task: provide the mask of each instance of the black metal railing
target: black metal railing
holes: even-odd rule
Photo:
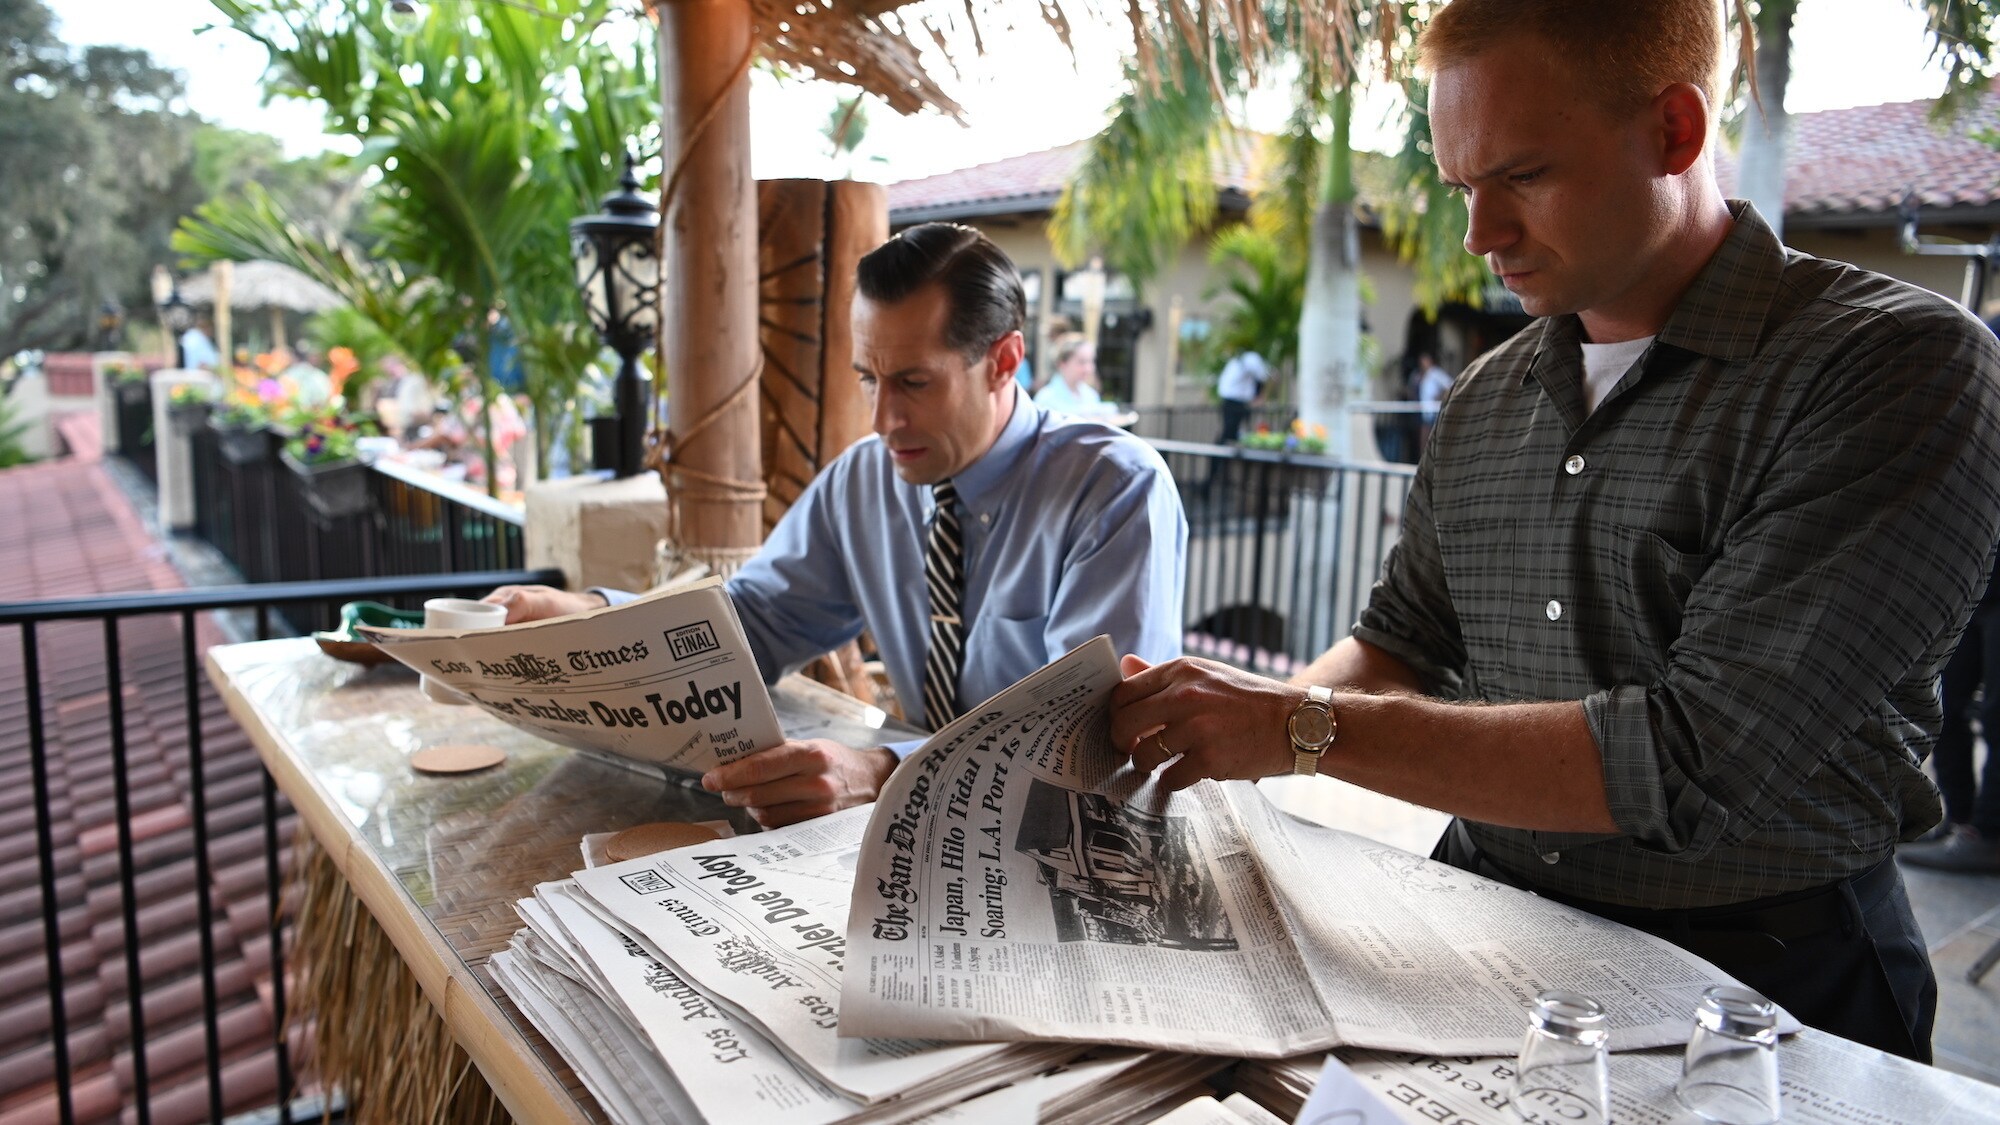
[[[379,462],[366,470],[366,486],[358,504],[328,503],[318,490],[325,486],[291,469],[279,458],[279,440],[274,434],[226,435],[205,427],[192,435],[196,535],[215,547],[249,582],[286,582],[513,569],[526,564],[522,513],[479,492],[393,462]],[[290,615],[301,630],[329,625],[338,603],[309,603],[296,606]]]
[[[1246,450],[1242,448],[1159,440],[1152,442],[1167,461],[1177,483],[1189,524],[1184,618],[1186,650],[1274,675],[1290,675],[1347,634],[1399,533],[1402,508],[1414,470],[1411,466],[1343,461],[1329,457]]]
[[[116,976],[102,972],[71,981],[64,941],[91,957],[107,936],[91,917],[102,895],[115,892],[126,1019],[106,1019],[80,1042],[97,1077],[119,1086],[124,1110],[143,1125],[154,1116],[151,1044],[183,1075],[201,1067],[208,1120],[247,1108],[225,1104],[223,1068],[243,1065],[226,1051],[218,1014],[216,831],[228,832],[231,859],[242,869],[245,833],[261,833],[261,885],[249,910],[268,919],[267,968],[260,985],[269,988],[274,1101],[279,1119],[290,1123],[294,1084],[285,1032],[284,922],[279,904],[284,855],[292,826],[284,800],[261,767],[256,818],[217,819],[209,798],[223,786],[249,804],[241,772],[214,777],[224,742],[246,750],[242,734],[229,722],[199,667],[200,615],[217,610],[252,610],[259,638],[279,633],[280,607],[371,599],[480,593],[507,582],[563,583],[560,571],[497,570],[391,578],[252,585],[0,604],[0,626],[19,630],[19,666],[0,657],[0,681],[18,672],[30,768],[47,1008],[0,1034],[16,1038],[47,1035],[20,1048],[47,1057],[55,1101],[50,1117],[67,1124],[78,1120],[76,1054],[68,1000]],[[162,876],[187,861],[192,860],[200,985],[198,1064],[190,1061],[194,1026],[169,1012],[148,1017],[149,980],[142,971],[141,950],[158,925]],[[79,777],[95,777],[103,763],[78,762],[73,755],[106,722],[116,860],[115,886],[94,887],[86,865],[94,851],[79,840],[57,838],[56,799],[71,813],[82,807]],[[152,757],[183,745],[188,836],[171,835],[150,819],[144,843],[135,840],[133,752],[149,756],[145,783],[155,791],[165,782]],[[8,841],[7,854],[20,857],[25,841]],[[10,972],[17,985],[32,978]],[[232,770],[246,756],[229,756]]]
[[[157,482],[157,468],[150,382],[140,381],[119,381],[109,388],[114,398],[114,413],[119,454],[150,480]]]
[[[1218,442],[1222,427],[1222,408],[1219,402],[1195,404],[1136,406],[1132,409],[1139,417],[1129,428],[1135,435],[1151,440],[1208,444]],[[1293,406],[1280,404],[1258,404],[1251,406],[1242,430],[1253,433],[1261,426],[1275,432],[1283,432],[1298,414]]]

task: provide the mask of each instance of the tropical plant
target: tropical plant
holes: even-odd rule
[[[1222,282],[1205,293],[1209,299],[1226,292],[1234,301],[1205,345],[1222,358],[1254,351],[1281,374],[1289,370],[1296,356],[1306,274],[1304,260],[1284,247],[1274,233],[1255,224],[1237,224],[1218,233],[1210,243],[1208,261],[1221,274]]]
[[[229,202],[205,208],[177,234],[176,247],[197,258],[271,258],[299,268],[338,293],[421,369],[437,378],[470,366],[484,404],[497,392],[488,363],[493,327],[505,319],[517,340],[541,463],[596,346],[575,292],[566,223],[590,211],[615,180],[628,144],[657,145],[657,96],[648,36],[629,48],[601,33],[604,22],[622,9],[612,0],[534,0],[533,4],[439,5],[419,29],[399,35],[385,24],[385,0],[360,0],[331,13],[313,0],[211,0],[233,29],[258,41],[268,51],[267,93],[323,103],[328,129],[362,141],[361,159],[380,175],[360,224],[371,244],[365,254],[351,241],[301,223],[254,188]],[[487,480],[495,481],[491,440],[486,441]]]
[[[1402,69],[1423,4],[1343,0],[1309,5],[1292,2],[1236,10],[1231,31],[1204,21],[1171,20],[1138,31],[1139,50],[1110,124],[1097,136],[1053,213],[1050,232],[1059,258],[1072,263],[1094,249],[1137,281],[1149,278],[1214,218],[1213,155],[1223,144],[1237,143],[1226,102],[1280,62],[1295,72],[1291,120],[1267,156],[1254,212],[1270,213],[1261,225],[1305,270],[1297,349],[1299,407],[1307,418],[1343,436],[1345,401],[1366,395],[1356,179],[1351,125],[1357,76],[1375,61],[1387,72]],[[1403,198],[1395,245],[1416,264],[1428,295],[1474,299],[1484,284],[1484,267],[1463,264],[1461,246],[1433,247],[1431,238],[1450,229],[1445,208],[1429,208],[1426,188],[1411,186],[1393,193]],[[1427,164],[1415,175],[1400,161],[1407,185],[1436,180]]]
[[[338,392],[354,402],[364,401],[366,388],[385,375],[385,363],[400,352],[397,343],[378,324],[351,305],[341,305],[315,314],[305,324],[305,334],[326,347],[329,375],[340,388]]]

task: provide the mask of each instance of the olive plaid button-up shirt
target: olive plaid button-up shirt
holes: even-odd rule
[[[1354,634],[1404,659],[1446,697],[1495,702],[1581,700],[1600,751],[1617,836],[1542,833],[1467,823],[1472,838],[1489,857],[1532,887],[1622,905],[1667,908],[1725,904],[1821,885],[1868,867],[1942,817],[1937,792],[1918,768],[1940,726],[1937,675],[1983,586],[2000,526],[2000,341],[1955,304],[1880,275],[1786,250],[1748,204],[1731,203],[1737,225],[1643,356],[1587,414],[1577,318],[1543,319],[1469,367],[1448,397],[1406,507],[1403,532]]]

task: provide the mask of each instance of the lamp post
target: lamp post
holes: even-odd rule
[[[618,190],[602,198],[601,213],[573,220],[570,227],[577,281],[591,323],[603,342],[621,357],[614,395],[619,433],[615,472],[621,478],[636,475],[642,470],[647,415],[646,391],[636,360],[653,341],[658,327],[661,267],[654,245],[660,216],[654,201],[639,193],[633,158],[628,152]]]
[[[176,285],[158,307],[159,314],[173,341],[176,369],[183,369],[186,365],[185,349],[182,336],[192,326],[194,319],[194,310],[179,293]]]

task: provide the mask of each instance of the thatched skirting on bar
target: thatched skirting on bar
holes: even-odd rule
[[[390,940],[363,905],[329,855],[302,830],[297,837],[290,1024],[316,1032],[295,1038],[310,1045],[300,1064],[303,1079],[344,1093],[349,1121],[359,1125],[482,1125],[512,1120],[466,1053],[460,1048]]]

